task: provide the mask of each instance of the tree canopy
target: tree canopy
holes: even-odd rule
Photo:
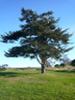
[[[13,32],[9,32],[1,36],[2,38],[2,42],[6,43],[18,41],[20,45],[18,46],[13,47],[9,50],[6,53],[5,51],[5,56],[10,57],[17,57],[21,56],[27,58],[25,57],[36,58],[38,60],[41,65],[41,71],[43,74],[44,70],[46,61],[46,59],[50,57],[50,58],[59,59],[62,55],[64,53],[71,49],[69,48],[67,48],[67,44],[69,44],[69,42],[70,34],[66,31],[68,30],[60,28],[57,24],[58,23],[58,19],[55,19],[55,18],[52,11],[45,12],[41,14],[39,14],[34,11],[30,9],[24,9],[24,7],[21,11],[21,16],[20,21],[24,22],[23,23],[20,27],[20,30]]]

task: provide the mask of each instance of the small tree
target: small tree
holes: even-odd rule
[[[21,11],[22,18],[21,16],[20,21],[23,21],[24,22],[22,26],[21,24],[21,29],[17,31],[13,32],[10,32],[5,35],[2,35],[2,39],[3,41],[1,42],[5,42],[5,43],[14,41],[18,41],[20,44],[20,46],[16,46],[12,48],[5,53],[5,56],[10,57],[16,57],[21,56],[25,57],[36,58],[41,65],[41,73],[44,73],[45,65],[47,58],[51,57],[52,58],[57,59],[61,57],[63,52],[64,53],[66,52],[70,49],[65,46],[69,43],[69,39],[70,35],[66,32],[68,30],[64,30],[62,29],[57,25],[58,19],[55,19],[53,15],[53,12],[51,11],[45,13],[39,14],[38,14],[35,12],[29,9],[25,10],[24,7]]]

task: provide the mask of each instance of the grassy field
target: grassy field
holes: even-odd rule
[[[7,69],[9,70],[1,71],[0,72],[0,100],[75,100],[75,72],[65,71],[47,71],[45,74],[41,74],[39,70],[33,69],[23,69],[25,70],[17,69]]]

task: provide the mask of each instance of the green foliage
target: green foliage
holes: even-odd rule
[[[14,70],[16,69],[8,69],[8,70],[1,72],[0,73],[0,100],[75,100],[75,72],[59,71],[60,72],[54,71],[49,71],[43,75],[40,74],[38,70],[31,69],[19,70],[21,69]]]
[[[72,65],[70,66],[75,66],[75,59],[73,60],[72,60],[70,64]]]

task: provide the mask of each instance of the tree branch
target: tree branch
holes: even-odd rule
[[[42,64],[36,54],[35,56],[36,58],[40,65],[41,64]]]

